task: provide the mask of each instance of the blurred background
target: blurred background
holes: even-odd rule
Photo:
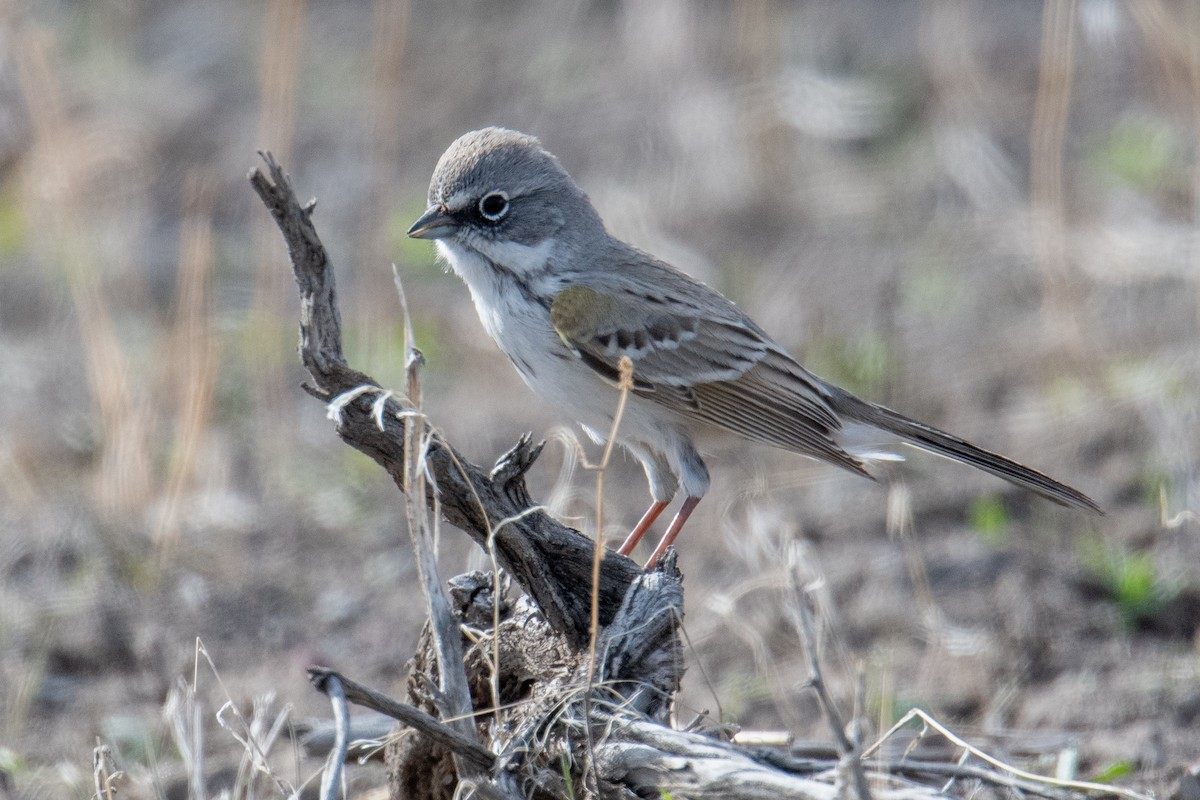
[[[112,747],[131,796],[185,796],[181,720],[200,719],[208,792],[234,784],[244,750],[213,716],[225,701],[266,721],[328,715],[303,673],[315,661],[397,692],[423,616],[399,495],[378,467],[339,442],[320,405],[305,394],[295,353],[297,305],[282,241],[244,179],[264,148],[280,159],[302,197],[317,196],[316,224],[335,262],[350,361],[388,386],[402,386],[401,316],[389,265],[402,275],[425,368],[426,406],[434,422],[467,457],[488,465],[527,430],[552,442],[529,478],[532,491],[572,525],[592,530],[595,475],[578,469],[569,421],[538,403],[482,331],[465,290],[406,229],[421,211],[436,158],[461,132],[495,123],[536,134],[586,189],[614,232],[726,292],[813,371],[866,396],[1046,471],[1094,496],[1109,512],[1100,518],[1056,508],[987,476],[918,453],[873,483],[786,454],[750,447],[712,454],[714,489],[681,538],[690,667],[677,716],[683,724],[700,715],[827,740],[787,608],[798,582],[819,597],[829,644],[825,676],[845,710],[857,698],[869,741],[910,707],[921,706],[992,751],[1038,769],[1163,789],[1199,760],[1200,627],[1200,3],[1157,0],[838,2],[635,0],[481,3],[447,0],[0,1],[0,796],[87,796],[96,737]],[[619,537],[647,505],[637,465],[618,458],[606,482],[604,518]],[[440,532],[444,576],[484,565],[461,533]],[[296,785],[320,765],[306,758],[279,773]],[[358,788],[382,785],[379,768],[353,767]],[[198,636],[221,679],[195,654]]]

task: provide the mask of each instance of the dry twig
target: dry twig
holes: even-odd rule
[[[493,532],[497,560],[538,604],[551,626],[562,632],[574,646],[587,642],[591,607],[593,541],[540,512],[525,514],[531,504],[521,479],[541,450],[525,438],[498,462],[491,476],[485,474],[436,435],[430,437],[424,463],[437,488],[441,514],[485,549]],[[301,301],[300,357],[316,384],[305,389],[326,402],[353,392],[337,416],[337,431],[346,443],[377,461],[400,487],[404,488],[404,419],[413,408],[388,395],[377,417],[373,399],[385,393],[376,381],[349,366],[342,352],[340,316],[333,273],[311,218],[316,202],[300,205],[281,167],[267,154],[262,154],[271,178],[256,169],[248,176],[252,186],[271,213],[287,244]],[[641,571],[636,563],[613,552],[604,554],[599,587],[599,620],[607,625],[619,607],[628,587]]]
[[[418,731],[423,735],[463,757],[482,769],[492,769],[497,757],[472,738],[462,735],[458,730],[443,723],[413,706],[398,702],[375,690],[327,668],[313,667],[308,670],[309,681],[320,691],[326,692],[330,679],[337,679],[347,701],[389,716]]]
[[[321,690],[330,698],[335,724],[335,743],[327,758],[320,789],[320,800],[335,800],[342,787],[342,778],[343,766],[348,749],[348,717],[347,698],[340,679],[336,674],[329,674],[322,683]]]

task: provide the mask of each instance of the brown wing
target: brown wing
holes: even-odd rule
[[[558,294],[550,307],[553,324],[565,344],[586,364],[611,381],[617,380],[619,358],[627,355],[633,363],[634,391],[690,418],[739,434],[747,439],[803,453],[864,474],[862,463],[845,452],[833,438],[842,425],[828,404],[819,384],[727,299],[710,288],[689,279],[680,284],[680,273],[659,276],[672,281],[669,297],[660,282],[647,281],[644,271],[634,276],[624,272],[619,286],[571,286]]]

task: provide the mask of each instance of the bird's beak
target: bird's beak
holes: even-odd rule
[[[413,224],[407,232],[408,237],[429,240],[437,240],[451,235],[458,227],[458,222],[438,205],[432,205]]]

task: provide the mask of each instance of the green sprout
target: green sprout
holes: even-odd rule
[[[1140,622],[1156,615],[1178,592],[1178,587],[1162,578],[1151,555],[1147,553],[1133,553],[1116,544],[1095,537],[1081,541],[1080,554],[1085,566],[1100,582],[1116,606],[1124,625],[1128,628],[1136,628]]]
[[[994,548],[1004,547],[1008,542],[1008,533],[1011,521],[1007,511],[999,497],[992,495],[978,497],[970,506],[969,514],[971,526],[983,541]]]

